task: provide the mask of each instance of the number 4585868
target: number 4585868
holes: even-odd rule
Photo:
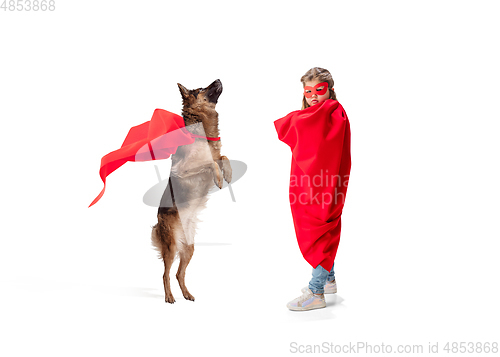
[[[0,8],[6,11],[49,11],[55,11],[55,0],[8,0],[10,1],[4,0],[1,5]]]

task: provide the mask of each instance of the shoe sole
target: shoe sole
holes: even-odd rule
[[[307,311],[317,309],[325,308],[326,307],[326,303],[324,306],[310,307],[312,308],[302,307],[292,307],[294,308],[287,306],[287,308],[291,311]]]

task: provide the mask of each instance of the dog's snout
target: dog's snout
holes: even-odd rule
[[[215,104],[216,104],[219,97],[222,92],[222,85],[221,81],[218,79],[211,84],[207,88],[207,96],[209,101]]]
[[[222,84],[220,80],[218,79],[214,81],[208,88],[211,88],[213,90],[222,91]]]

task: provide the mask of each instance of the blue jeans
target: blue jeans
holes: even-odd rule
[[[309,289],[315,294],[320,294],[324,293],[324,286],[327,281],[332,281],[335,279],[334,268],[334,264],[330,272],[319,265],[313,269],[312,273],[312,277],[309,283]]]

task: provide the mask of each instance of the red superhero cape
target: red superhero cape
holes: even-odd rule
[[[194,142],[196,138],[205,138],[211,140],[218,140],[221,138],[209,138],[192,134],[186,130],[184,121],[182,117],[173,113],[157,108],[154,112],[151,120],[130,129],[120,149],[113,151],[106,155],[101,159],[100,176],[105,186],[100,193],[89,206],[89,207],[96,203],[103,196],[106,186],[106,177],[128,161],[145,161],[162,159],[166,159],[176,152],[178,146],[190,144]]]
[[[295,230],[299,247],[304,258],[314,268],[320,265],[329,272],[332,268],[338,247],[341,228],[341,215],[344,203],[351,166],[350,149],[350,124],[344,109],[338,101],[329,99],[318,104],[303,110],[295,111],[274,122],[280,140],[290,146],[292,153],[290,184],[290,201]]]

